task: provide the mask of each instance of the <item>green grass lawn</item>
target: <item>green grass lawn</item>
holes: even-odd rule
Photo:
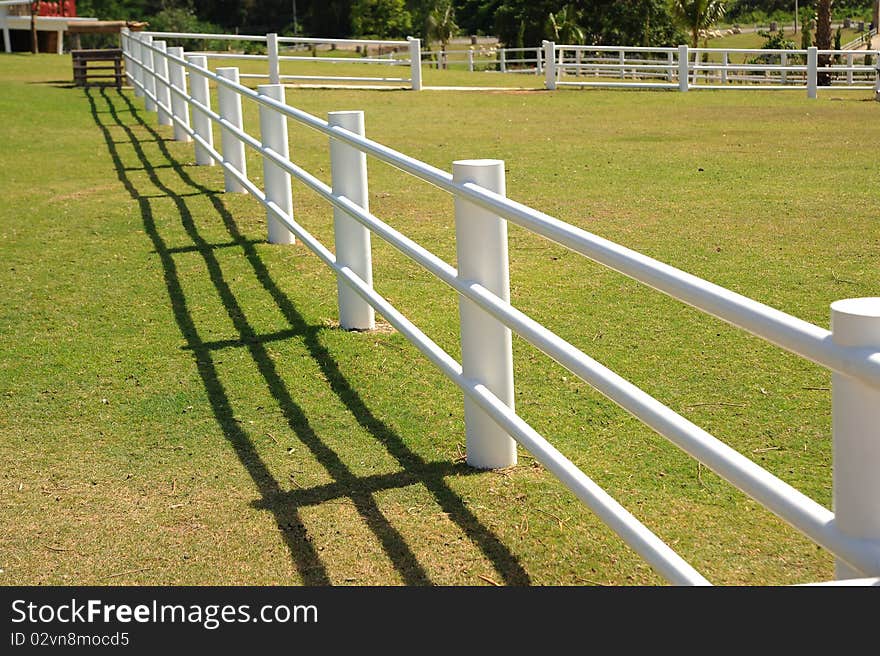
[[[392,330],[350,334],[335,328],[335,280],[301,244],[283,247],[265,243],[265,213],[253,198],[225,193],[219,167],[195,167],[192,145],[176,143],[128,90],[71,88],[69,56],[0,56],[0,295],[0,500],[5,528],[0,534],[0,582],[7,584],[658,584],[661,579],[525,452],[513,470],[475,473],[462,464],[464,433],[461,394]],[[880,109],[868,93],[825,91],[816,102],[788,93],[572,91],[546,92],[422,92],[289,89],[288,102],[321,117],[334,110],[363,109],[371,138],[447,170],[456,158],[504,158],[511,198],[824,327],[835,299],[878,294],[877,186],[869,147],[880,137]],[[510,229],[513,304],[821,503],[831,504],[830,374],[516,227]],[[716,584],[794,583],[833,578],[833,558],[523,342],[514,340],[517,409],[524,418]],[[453,205],[450,197],[379,162],[370,161],[371,210],[445,259],[455,262]],[[375,239],[374,286],[450,353],[459,356],[456,295]],[[292,158],[329,183],[327,138],[291,125]],[[332,248],[332,213],[326,204],[294,185],[296,219]],[[245,104],[245,123],[257,135],[257,108]],[[261,183],[260,162],[249,152],[249,173]]]
[[[707,47],[714,48],[728,48],[757,49],[761,48],[767,40],[757,32],[752,31],[712,38],[707,41]],[[798,50],[801,46],[801,29],[795,35],[792,25],[787,25],[784,29],[785,38],[794,43]],[[854,29],[841,29],[841,43],[846,44],[863,34]]]

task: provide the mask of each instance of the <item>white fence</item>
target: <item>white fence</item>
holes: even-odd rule
[[[675,48],[561,45],[544,41],[546,88],[551,89],[563,87],[648,88],[688,91],[694,89],[804,89],[810,98],[816,98],[822,76],[827,76],[828,87],[880,91],[880,51],[855,51],[819,50],[814,47],[803,50],[689,48],[684,45]]]
[[[248,192],[266,208],[269,241],[287,243],[299,238],[336,274],[341,327],[370,328],[377,310],[464,393],[468,464],[482,468],[508,467],[516,462],[515,441],[522,445],[666,579],[677,584],[701,585],[709,582],[515,413],[510,331],[514,332],[836,556],[838,578],[880,577],[880,368],[880,298],[842,300],[832,304],[831,332],[695,277],[506,198],[503,162],[495,160],[456,161],[450,174],[364,137],[363,112],[333,112],[327,122],[286,104],[282,84],[263,85],[254,90],[240,84],[236,67],[207,71],[205,55],[189,55],[147,35],[122,34],[128,75],[147,109],[157,112],[159,124],[173,125],[175,139],[194,142],[198,164],[220,163],[224,170],[226,191]],[[507,220],[832,370],[833,371],[834,513],[825,508],[597,362],[519,310],[510,301],[507,261]],[[456,214],[457,270],[368,211],[367,154],[453,194]],[[370,233],[374,233],[457,291],[463,362],[457,362],[372,288]],[[291,203],[291,178],[295,178],[334,207],[335,255],[296,222]],[[331,179],[329,186],[289,159],[287,125],[289,119],[330,137]],[[260,154],[266,186],[262,190],[247,177],[245,145]],[[242,126],[242,100],[259,105],[260,136],[252,136]],[[220,126],[220,148],[213,143],[211,121]],[[213,103],[209,83],[216,85]]]
[[[422,58],[423,64],[436,69],[445,69],[454,67],[468,70],[469,72],[482,71],[509,73],[530,73],[539,74],[543,73],[543,49],[539,47],[529,48],[502,48],[490,46],[481,46],[475,48],[452,50],[442,50],[436,51],[426,50],[422,52]]]
[[[863,45],[869,49],[870,47],[872,38],[877,35],[877,28],[872,28],[872,29],[864,33],[855,39],[841,46],[841,50],[855,50],[860,49]]]
[[[403,86],[416,90],[421,90],[420,40],[410,37],[405,41],[312,38],[304,37],[283,37],[276,34],[258,35],[241,35],[198,33],[142,32],[147,36],[165,41],[224,41],[239,44],[265,44],[266,54],[197,51],[193,54],[203,54],[209,61],[238,60],[249,60],[267,62],[267,73],[241,73],[241,79],[265,79],[272,83],[293,82],[323,82],[344,83],[348,85],[390,85]],[[410,77],[388,76],[345,76],[331,73],[333,64],[358,65],[378,64],[382,66],[403,67],[409,69]],[[293,75],[281,73],[281,62],[304,62],[317,63],[327,67],[328,73],[324,75]],[[323,47],[341,51],[349,51],[353,48],[361,49],[366,56],[318,56],[317,51]],[[376,48],[375,56],[369,56],[369,48]],[[387,51],[385,56],[380,55],[383,49]]]
[[[562,87],[588,87],[692,90],[697,89],[765,89],[780,90],[803,89],[813,99],[822,87],[873,90],[880,98],[880,51],[862,50],[787,50],[691,48],[683,45],[673,48],[625,46],[561,45],[545,40],[540,48],[494,48],[490,46],[460,50],[422,51],[420,40],[409,37],[404,41],[282,37],[275,35],[241,35],[194,33],[143,32],[147,36],[165,41],[224,41],[265,48],[265,54],[229,52],[192,51],[206,57],[209,62],[250,61],[266,62],[265,72],[241,72],[240,79],[267,80],[271,83],[314,82],[364,86],[400,86],[416,90],[422,90],[422,66],[508,73],[532,73],[545,75],[545,86],[552,90]],[[333,74],[333,65],[364,65],[407,68],[410,76]],[[280,72],[283,62],[319,64],[328,73],[310,74],[287,74]],[[351,56],[356,48],[362,56]]]

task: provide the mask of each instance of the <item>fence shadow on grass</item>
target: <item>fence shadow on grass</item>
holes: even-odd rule
[[[328,574],[300,519],[299,508],[349,498],[407,585],[432,584],[428,574],[397,529],[387,519],[372,496],[377,492],[418,484],[425,486],[445,513],[483,553],[506,584],[525,585],[531,580],[511,550],[467,508],[462,498],[446,483],[445,476],[471,474],[472,469],[448,462],[428,462],[404,444],[403,439],[369,409],[318,337],[323,326],[310,325],[274,280],[254,246],[255,242],[244,237],[216,191],[196,182],[169,151],[161,135],[149,125],[127,95],[115,89],[85,90],[96,125],[101,129],[121,183],[138,204],[145,229],[161,261],[167,290],[176,322],[193,355],[216,420],[263,497],[255,506],[271,511],[304,584],[329,584]],[[232,405],[211,355],[216,348],[246,348],[294,434],[334,479],[333,483],[311,488],[286,490],[274,479],[246,430],[235,420]],[[335,394],[366,431],[399,463],[402,472],[357,477],[315,432],[302,408],[297,404],[265,346],[270,340],[300,338]],[[200,253],[212,282],[238,334],[237,340],[214,343],[203,341],[187,304],[173,255],[185,251]],[[240,247],[261,286],[268,292],[291,328],[271,335],[256,334],[226,280],[214,251],[220,247]],[[149,199],[159,197],[172,200],[192,245],[179,250],[167,247],[154,218]],[[232,239],[225,244],[211,244],[199,233],[185,198],[196,195],[208,199]],[[170,168],[193,193],[178,194],[160,179],[157,170]],[[131,146],[141,166],[125,167],[119,152],[119,145]],[[128,171],[143,170],[149,179],[149,188],[137,189]],[[155,141],[161,154],[161,161],[152,162],[140,144]],[[136,125],[151,136],[142,140],[120,114],[129,113]],[[129,141],[114,140],[110,128],[123,130]],[[99,98],[106,108],[98,109]]]

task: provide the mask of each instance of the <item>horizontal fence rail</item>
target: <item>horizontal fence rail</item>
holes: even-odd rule
[[[341,325],[345,328],[369,328],[373,318],[367,306],[379,312],[464,393],[469,465],[498,468],[516,463],[511,438],[525,448],[663,576],[676,584],[705,584],[709,582],[516,414],[513,405],[510,330],[517,334],[836,556],[839,577],[880,575],[880,481],[876,475],[880,453],[880,299],[843,300],[832,306],[832,332],[828,331],[676,269],[511,200],[505,196],[502,162],[481,160],[456,162],[451,174],[366,138],[359,112],[333,113],[329,122],[286,104],[281,85],[262,85],[256,91],[240,84],[237,68],[207,71],[205,59],[153,41],[152,35],[122,34],[128,75],[146,107],[175,126],[175,138],[194,140],[199,164],[218,162],[225,171],[227,191],[247,191],[266,208],[270,242],[291,242],[279,237],[279,225],[303,241],[337,276]],[[606,266],[834,371],[835,513],[829,511],[556,335],[511,305],[507,277],[506,220],[514,223]],[[371,213],[366,200],[366,154],[451,193],[456,201],[457,270]],[[371,287],[369,233],[377,235],[456,291],[460,299],[462,360],[459,364]],[[290,119],[330,137],[333,183],[329,186],[291,161],[286,152],[286,122]],[[288,200],[293,177],[334,206],[335,255],[296,222]],[[249,180],[242,151],[245,145],[260,154],[266,173],[265,191]],[[241,100],[256,102],[260,109],[261,137],[253,137],[242,128]],[[212,144],[210,121],[221,126],[221,149]],[[216,84],[219,111],[212,110],[208,82]]]

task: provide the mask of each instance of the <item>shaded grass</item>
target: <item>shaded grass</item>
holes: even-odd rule
[[[503,583],[657,583],[656,575],[524,453],[519,467],[505,473],[471,473],[458,462],[463,433],[460,396],[396,333],[352,334],[335,330],[335,281],[301,245],[281,249],[264,244],[264,214],[251,198],[222,194],[222,176],[217,169],[194,167],[191,146],[164,141],[171,135],[126,92],[70,89],[43,83],[70,75],[67,57],[0,59],[4,205],[0,212],[3,306],[0,316],[0,448],[7,463],[0,492],[11,529],[0,538],[5,583],[483,583],[480,574]],[[674,265],[824,326],[832,299],[877,294],[876,190],[870,181],[872,165],[851,154],[876,137],[876,105],[853,93],[812,102],[786,94],[679,94],[594,91],[520,94],[422,93],[288,90],[288,101],[313,113],[356,108],[366,110],[368,135],[447,170],[452,159],[495,156],[507,160],[510,196]],[[829,397],[828,374],[514,227],[510,230],[514,303],[554,330],[822,503],[830,505]],[[533,425],[716,583],[804,582],[831,577],[831,558],[527,346],[515,343],[518,409]],[[452,206],[448,197],[379,163],[370,162],[372,210],[449,261],[454,261]],[[378,241],[374,246],[376,287],[457,357],[456,297]],[[329,182],[325,138],[292,125],[291,146],[296,160]],[[333,244],[329,209],[296,185],[296,218],[328,244]],[[246,121],[256,133],[256,110],[246,105]],[[262,178],[257,160],[249,153],[251,177]]]

